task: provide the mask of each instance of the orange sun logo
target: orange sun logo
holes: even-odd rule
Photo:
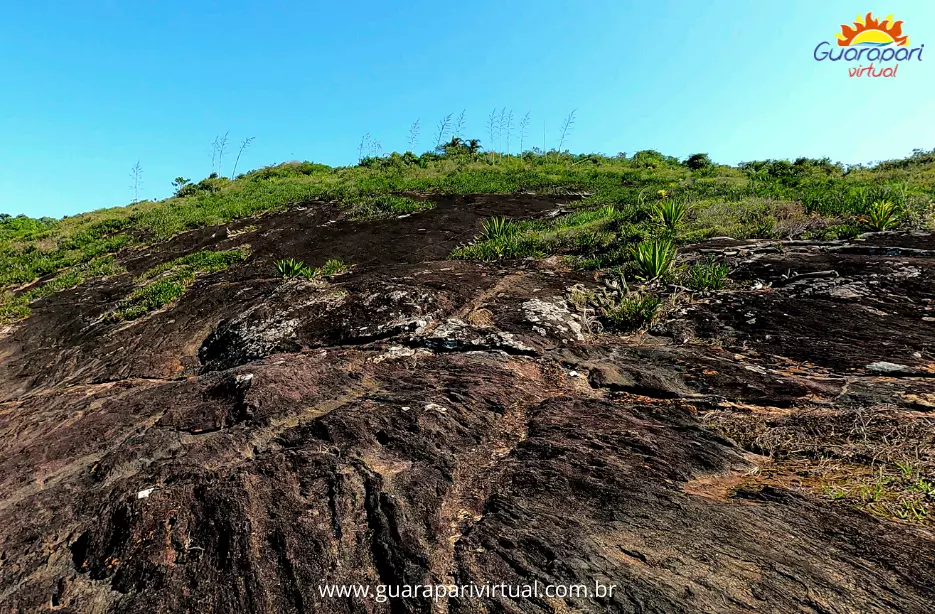
[[[894,44],[898,46],[909,46],[909,36],[902,36],[902,27],[903,21],[894,21],[892,14],[881,20],[874,19],[869,11],[865,17],[858,15],[853,27],[841,24],[842,32],[836,35],[838,46],[844,47],[855,46],[882,47]]]

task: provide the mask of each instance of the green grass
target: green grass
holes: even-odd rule
[[[481,236],[482,240],[497,241],[508,239],[519,232],[519,227],[513,222],[503,217],[494,217],[484,221]]]
[[[329,259],[323,266],[316,269],[316,277],[327,277],[344,273],[348,271],[350,268],[338,259]]]
[[[729,272],[729,268],[726,264],[715,262],[709,259],[703,262],[696,263],[688,269],[686,277],[686,284],[690,289],[698,291],[713,290],[718,290],[722,288]]]
[[[249,254],[246,250],[236,249],[227,251],[207,251],[196,252],[157,266],[145,272],[134,280],[141,285],[123,299],[107,317],[112,320],[133,320],[178,300],[196,280],[199,275],[205,275],[223,270],[246,259]]]
[[[184,231],[283,210],[320,198],[341,203],[353,218],[387,217],[417,212],[431,207],[431,194],[505,193],[588,193],[587,197],[570,205],[584,210],[547,223],[516,222],[519,231],[510,235],[484,239],[461,249],[460,256],[484,260],[564,254],[584,268],[600,268],[627,261],[627,247],[661,234],[651,204],[661,200],[681,203],[687,209],[681,220],[669,215],[678,244],[720,235],[737,237],[847,236],[873,215],[873,202],[888,201],[901,213],[891,222],[907,228],[933,228],[935,209],[935,152],[919,151],[908,157],[868,167],[845,168],[825,160],[757,161],[735,166],[689,163],[652,151],[642,151],[630,156],[526,152],[521,155],[397,154],[364,160],[361,165],[337,168],[306,162],[292,162],[255,170],[233,179],[211,178],[188,186],[177,197],[87,213],[58,220],[20,217],[0,219],[0,292],[22,293],[22,286],[133,247],[157,243]],[[428,194],[428,199],[414,199],[406,194]]]
[[[320,267],[312,269],[306,265],[303,261],[291,258],[283,260],[277,261],[276,266],[277,273],[285,279],[291,279],[301,277],[308,279],[319,279],[325,277],[342,274],[348,271],[349,267],[339,259],[329,259],[325,264]]]
[[[654,319],[662,303],[661,299],[651,294],[634,292],[621,299],[614,307],[603,310],[602,315],[614,327],[624,330],[634,329],[649,323]]]
[[[364,196],[355,197],[346,200],[345,204],[350,206],[350,214],[353,219],[376,219],[413,213],[429,209],[435,206],[430,201],[418,200],[412,198],[387,194],[388,195]]]
[[[28,317],[31,312],[31,304],[40,299],[48,297],[57,292],[74,288],[93,278],[101,278],[125,273],[125,269],[115,261],[113,256],[108,255],[70,268],[63,271],[50,280],[18,294],[7,292],[0,295],[0,324],[7,324]]]

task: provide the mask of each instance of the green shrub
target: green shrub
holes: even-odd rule
[[[712,162],[707,153],[697,153],[688,157],[685,162],[685,166],[694,171],[700,170],[711,166]]]
[[[650,241],[642,242],[631,249],[631,255],[637,276],[643,280],[650,281],[658,278],[668,273],[674,262],[676,254],[676,249],[672,241],[668,239],[657,239]]]

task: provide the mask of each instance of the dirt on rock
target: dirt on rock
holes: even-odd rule
[[[728,290],[682,297],[650,330],[630,335],[594,334],[565,298],[572,284],[598,285],[593,273],[569,270],[558,260],[481,263],[447,260],[450,250],[474,236],[486,216],[543,217],[569,205],[560,197],[518,195],[443,198],[429,211],[387,220],[352,221],[322,202],[234,225],[193,231],[160,246],[120,257],[132,275],[195,250],[250,246],[247,263],[200,279],[176,304],[132,322],[114,323],[101,318],[132,286],[131,274],[63,292],[35,304],[33,315],[0,339],[0,612],[930,612],[935,595],[935,541],[924,491],[905,498],[879,473],[911,462],[912,479],[935,479],[935,357],[935,236],[898,233],[869,234],[849,242],[710,242],[684,251],[688,259],[714,254],[732,265]],[[374,598],[378,586],[585,586],[574,595]],[[276,279],[274,261],[290,256],[317,267],[334,257],[355,266],[326,282]],[[328,586],[371,587],[372,596],[328,596]],[[595,583],[616,586],[611,594],[594,595]]]

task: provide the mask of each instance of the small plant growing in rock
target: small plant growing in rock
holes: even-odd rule
[[[277,270],[284,279],[291,279],[299,277],[311,280],[337,275],[348,271],[349,267],[339,259],[329,259],[322,267],[316,268],[311,268],[301,261],[290,258],[276,262]]]
[[[316,270],[318,276],[324,277],[341,274],[347,272],[348,268],[341,260],[335,259],[329,259],[323,266]]]
[[[894,203],[887,201],[876,201],[871,204],[866,217],[861,220],[874,231],[885,231],[895,228],[899,223],[899,213],[898,208]]]
[[[668,228],[674,230],[684,217],[686,212],[685,206],[679,202],[671,200],[663,200],[655,205],[655,213],[662,223]]]
[[[484,220],[481,238],[485,240],[496,240],[508,238],[518,233],[519,229],[517,225],[512,221],[504,217],[495,217]]]
[[[291,258],[277,261],[275,266],[279,275],[285,279],[290,279],[303,275],[308,268],[302,261]]]
[[[608,321],[618,328],[627,329],[636,328],[652,321],[662,303],[661,299],[651,294],[638,292],[633,292],[622,299],[612,309],[606,310],[603,314]]]
[[[644,241],[632,248],[630,253],[637,276],[646,281],[654,280],[668,273],[674,262],[676,254],[676,249],[672,241],[668,239],[656,239],[651,241]]]
[[[714,290],[720,289],[724,286],[724,282],[729,272],[729,267],[723,263],[717,263],[709,259],[703,262],[696,263],[688,270],[687,281],[688,287],[695,291]]]
[[[569,288],[568,300],[580,314],[589,332],[602,332],[605,322],[608,327],[620,330],[632,330],[650,322],[654,319],[663,300],[649,293],[640,291],[631,291],[623,274],[619,269],[613,269],[604,281],[604,287],[588,291],[581,283]]]

